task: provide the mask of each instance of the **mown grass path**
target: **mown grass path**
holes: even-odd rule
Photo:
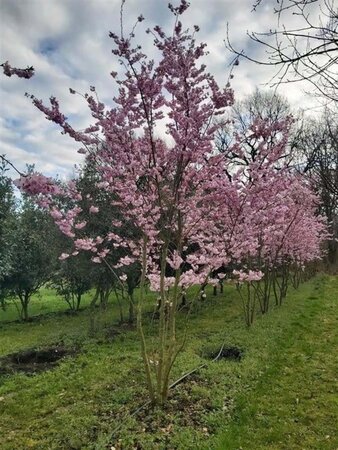
[[[221,450],[233,450],[237,449],[250,450],[268,449],[281,450],[334,450],[338,449],[338,387],[337,383],[338,365],[338,320],[338,278],[330,278],[323,282],[318,280],[314,285],[314,292],[306,298],[301,298],[293,308],[294,317],[288,325],[290,329],[279,342],[279,347],[272,356],[268,368],[255,389],[245,395],[241,395],[237,402],[235,416],[225,429],[214,448]]]

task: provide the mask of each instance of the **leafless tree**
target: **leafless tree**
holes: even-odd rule
[[[312,184],[314,189],[318,194],[321,200],[320,207],[327,217],[329,222],[329,227],[332,234],[332,238],[328,243],[328,259],[331,264],[336,263],[338,258],[338,246],[337,242],[338,236],[338,108],[325,110],[321,119],[305,119],[300,125],[297,133],[294,135],[293,146],[297,152],[300,163],[297,169],[307,176]]]
[[[257,157],[260,148],[261,140],[252,133],[251,126],[257,119],[266,122],[267,126],[271,126],[277,122],[283,120],[291,115],[291,111],[290,106],[286,98],[272,90],[262,90],[256,89],[254,93],[248,96],[244,99],[234,104],[229,113],[227,124],[218,131],[216,142],[217,149],[222,152],[227,152],[229,157],[232,159],[235,165],[247,165]],[[277,129],[269,134],[268,141],[264,144],[273,148],[273,147],[279,135],[279,130]],[[236,153],[236,147],[234,144],[240,136],[241,146],[245,153],[239,157]],[[281,157],[291,159],[291,152],[289,147],[286,152]]]
[[[336,0],[275,0],[274,12],[276,16],[277,28],[264,32],[248,32],[249,38],[258,46],[262,46],[266,51],[266,59],[255,59],[251,54],[246,54],[244,50],[237,50],[229,37],[229,28],[227,35],[226,46],[235,54],[235,58],[243,57],[258,64],[277,67],[271,85],[294,82],[307,81],[312,85],[312,93],[334,102],[338,101],[338,8]],[[294,29],[288,25],[290,18],[298,18],[298,26]],[[253,13],[264,3],[271,0],[257,0],[253,7]]]

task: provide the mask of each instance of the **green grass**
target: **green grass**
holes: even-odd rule
[[[255,388],[239,395],[233,417],[231,421],[216,441],[216,445],[209,447],[215,449],[264,449],[287,450],[292,449],[337,450],[338,446],[337,430],[338,418],[337,361],[338,341],[337,337],[338,323],[337,319],[338,285],[338,278],[326,278],[317,280],[311,285],[314,292],[306,296],[303,289],[293,295],[296,304],[289,305],[281,312],[284,317],[283,328],[283,339],[277,339],[278,346],[266,366],[265,371]]]
[[[34,318],[36,316],[65,311],[68,309],[67,303],[60,297],[55,295],[53,290],[46,288],[41,288],[39,292],[32,296],[29,306],[29,315]],[[5,311],[0,310],[0,322],[7,322],[17,320],[19,316],[15,303],[15,301],[19,307],[19,300],[8,300],[8,305]],[[94,294],[92,291],[83,295],[81,303],[81,308],[87,307]]]
[[[61,342],[69,346],[81,346],[81,351],[76,358],[65,359],[60,365],[52,370],[32,376],[17,374],[0,378],[0,448],[5,450],[38,449],[44,450],[105,449],[108,442],[117,449],[131,449],[136,448],[148,450],[176,449],[255,450],[263,449],[290,450],[337,450],[338,443],[335,439],[335,423],[337,419],[337,404],[334,397],[337,342],[336,306],[338,295],[338,278],[321,276],[303,285],[296,291],[291,290],[284,305],[263,317],[258,317],[252,329],[246,329],[241,316],[240,303],[236,293],[231,287],[227,287],[223,296],[209,296],[206,303],[198,306],[191,316],[188,341],[174,368],[173,379],[206,360],[203,356],[219,348],[224,339],[228,345],[237,346],[245,351],[241,362],[223,360],[209,365],[172,391],[168,406],[164,412],[157,409],[133,416],[129,415],[147,399],[136,331],[117,326],[118,313],[114,299],[107,315],[100,318],[100,328],[94,337],[88,337],[88,310],[75,315],[50,314],[30,323],[0,323],[0,355],[5,355],[21,349],[44,346]],[[36,315],[65,308],[61,300],[55,298],[51,292],[45,290],[40,298],[32,299],[32,313]],[[118,333],[107,336],[107,328],[113,324]],[[123,426],[110,440],[111,432],[119,425]],[[11,315],[2,320],[16,319],[13,310]],[[151,336],[152,328],[149,322],[147,331]]]

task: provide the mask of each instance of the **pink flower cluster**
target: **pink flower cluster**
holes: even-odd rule
[[[35,195],[39,194],[50,195],[54,196],[63,194],[61,188],[57,185],[53,179],[38,173],[28,174],[29,175],[22,176],[18,179],[14,181],[14,184],[21,190],[25,192],[30,195]]]
[[[18,76],[19,78],[23,78],[30,79],[34,74],[34,69],[32,66],[25,69],[21,69],[13,67],[7,61],[4,63],[0,65],[3,67],[3,72],[6,76],[10,77],[14,75]]]
[[[263,277],[264,276],[263,272],[259,271],[254,271],[250,270],[246,272],[242,270],[233,270],[233,274],[238,281],[241,282],[245,282],[260,281]]]

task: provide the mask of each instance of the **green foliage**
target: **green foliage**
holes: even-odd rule
[[[56,229],[50,217],[45,212],[40,210],[27,198],[23,198],[20,205],[20,209],[17,211],[15,225],[12,231],[12,243],[11,247],[12,257],[12,268],[11,273],[6,276],[3,281],[3,285],[6,290],[12,297],[14,302],[17,297],[20,301],[20,305],[18,305],[18,311],[21,318],[25,320],[29,319],[28,307],[32,294],[36,293],[44,283],[48,281],[56,264],[57,258],[55,247],[55,243]]]
[[[79,310],[83,294],[90,290],[91,286],[90,274],[91,270],[91,264],[88,258],[83,253],[75,259],[72,258],[62,262],[59,269],[52,275],[51,287],[55,289],[58,295],[62,297],[67,303],[71,311],[75,311]]]
[[[13,252],[12,248],[14,239],[13,231],[16,217],[15,210],[15,199],[11,181],[7,174],[8,169],[4,161],[0,158],[0,301],[4,309],[5,306],[4,299],[7,290],[5,289],[4,280],[13,270]]]

